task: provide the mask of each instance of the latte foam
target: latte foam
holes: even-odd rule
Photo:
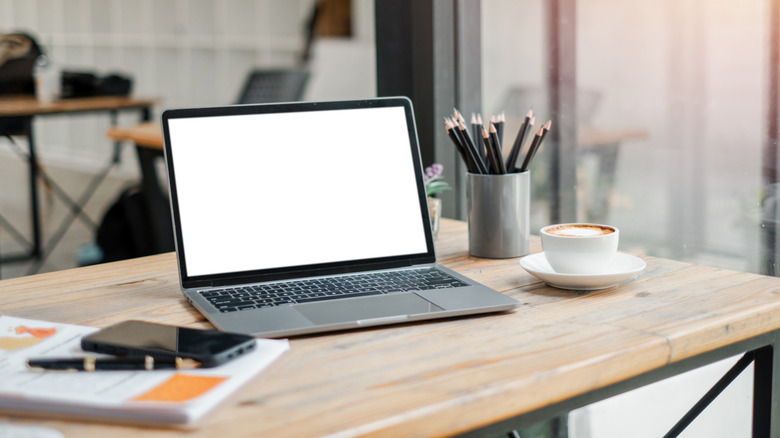
[[[607,235],[614,232],[614,229],[609,227],[604,226],[581,224],[573,224],[571,225],[563,225],[549,228],[545,230],[548,234],[567,237],[583,237]]]

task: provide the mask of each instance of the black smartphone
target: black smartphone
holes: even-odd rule
[[[254,336],[210,330],[194,329],[148,322],[131,320],[113,325],[81,338],[81,348],[86,351],[123,356],[141,356],[148,355],[159,359],[188,358],[198,361],[201,367],[213,367],[253,350],[256,344]]]

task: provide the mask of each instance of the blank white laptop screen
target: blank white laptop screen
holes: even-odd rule
[[[168,121],[181,222],[180,226],[188,276],[196,276],[425,253],[426,241],[403,106],[378,108],[183,118]]]

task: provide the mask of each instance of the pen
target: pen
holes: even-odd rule
[[[178,357],[167,359],[156,358],[148,356],[133,356],[110,358],[97,358],[93,356],[78,358],[40,358],[27,360],[27,367],[35,371],[80,371],[125,370],[138,370],[183,369],[196,368],[201,364],[195,360]]]

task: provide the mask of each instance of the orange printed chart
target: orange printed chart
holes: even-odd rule
[[[158,386],[132,399],[134,401],[180,402],[185,402],[205,394],[218,385],[227,379],[227,377],[188,375],[177,373]]]
[[[57,329],[50,327],[29,327],[24,324],[8,328],[9,333],[0,335],[0,350],[16,350],[30,347],[39,343],[44,339],[57,333]]]

